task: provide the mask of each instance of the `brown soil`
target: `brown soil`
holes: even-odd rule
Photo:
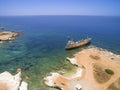
[[[93,71],[95,72],[93,72],[95,80],[99,83],[102,83],[100,84],[107,82],[111,77],[111,75],[107,74],[104,69],[105,67],[101,65],[97,64],[94,64],[93,67]]]
[[[110,85],[107,89],[108,90],[120,90],[120,78],[117,79],[117,80]]]

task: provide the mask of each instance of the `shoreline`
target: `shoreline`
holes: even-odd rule
[[[120,62],[120,55],[117,55],[111,52],[101,48],[95,47],[92,46],[77,53],[73,55],[75,57],[71,58],[67,57],[66,59],[71,62],[71,64],[75,65],[77,68],[77,72],[70,77],[66,77],[57,73],[56,74],[56,75],[51,74],[51,75],[44,78],[45,82],[45,84],[51,87],[57,87],[63,90],[83,90],[81,89],[88,90],[112,90],[112,85],[113,83],[117,83],[118,78],[120,78],[120,72],[118,68],[119,67],[120,69],[120,64],[116,62]],[[114,74],[115,75],[110,74],[112,75],[109,74],[110,71],[107,73],[106,70],[111,70]],[[99,73],[101,73],[100,75],[99,77]],[[52,84],[49,83],[53,82],[52,83]],[[104,78],[103,76],[104,74]],[[115,85],[114,87],[116,87]],[[103,78],[105,79],[102,79]],[[95,86],[92,86],[93,85]]]

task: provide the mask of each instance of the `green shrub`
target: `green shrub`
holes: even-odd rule
[[[105,72],[108,74],[113,75],[115,73],[110,69],[105,69]]]

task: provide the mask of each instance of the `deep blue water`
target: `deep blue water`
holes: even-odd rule
[[[7,70],[15,74],[16,68],[20,68],[19,67],[23,69],[24,77],[23,75],[24,79],[26,76],[30,78],[27,80],[31,86],[29,86],[30,90],[48,90],[48,87],[45,86],[42,78],[48,73],[52,71],[62,70],[64,68],[67,70],[71,69],[72,65],[71,67],[68,62],[66,62],[65,58],[70,55],[76,51],[72,50],[74,51],[65,51],[64,48],[66,44],[67,40],[68,35],[69,36],[75,40],[84,39],[82,38],[91,37],[92,39],[92,45],[107,49],[117,54],[120,54],[120,17],[113,17],[93,16],[5,16],[1,16],[0,19],[0,26],[4,27],[9,30],[12,30],[22,32],[21,36],[20,36],[14,41],[10,42],[0,45],[0,72]]]

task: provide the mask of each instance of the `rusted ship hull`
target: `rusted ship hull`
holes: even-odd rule
[[[67,48],[69,47],[65,47],[66,50],[69,50],[78,48],[86,46],[90,44],[92,42],[89,42],[83,45],[72,47]]]
[[[87,39],[85,39],[77,42],[71,41],[73,42],[68,42],[68,43],[65,48],[67,50],[75,49],[81,47],[88,45],[91,43],[91,38]]]

